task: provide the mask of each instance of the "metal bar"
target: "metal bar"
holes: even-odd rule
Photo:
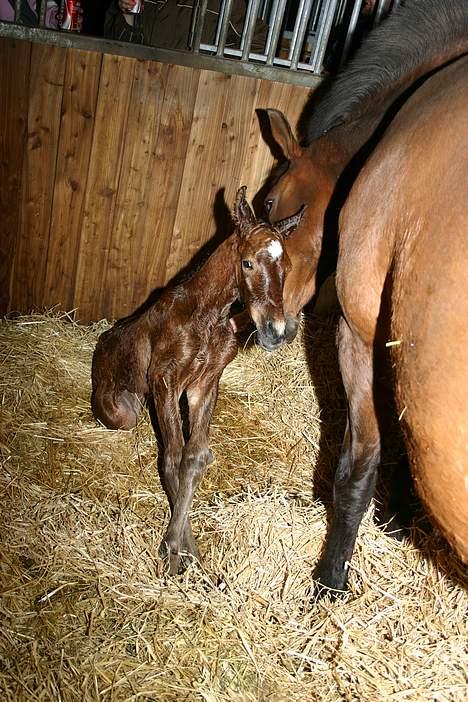
[[[321,8],[321,0],[315,0],[314,5],[314,10],[309,27],[309,32],[315,32],[316,30]]]
[[[336,15],[336,25],[339,25],[343,20],[343,19],[345,12],[347,3],[346,0],[340,0],[340,2]]]
[[[194,0],[192,9],[191,18],[188,37],[187,44],[188,49],[191,50],[193,46],[195,35],[199,6],[199,0]]]
[[[217,46],[216,55],[221,57],[224,53],[225,45],[230,22],[230,18],[233,0],[224,0],[222,10],[223,12],[221,22],[219,26],[219,35],[217,39]]]
[[[192,52],[199,53],[202,35],[207,8],[208,0],[199,0],[199,7],[196,19],[195,20],[195,30],[193,38],[192,48]]]
[[[262,8],[260,12],[260,16],[262,20],[268,23],[268,16],[270,13],[270,8],[272,1],[273,0],[263,0]]]
[[[266,48],[267,59],[266,64],[272,66],[277,50],[278,40],[279,42],[281,28],[286,7],[287,0],[277,0],[275,5],[276,11],[271,20],[271,27],[267,42],[267,50]]]
[[[344,65],[347,61],[352,41],[360,13],[363,0],[355,0],[353,9],[348,27],[340,61],[340,66]]]
[[[311,65],[314,73],[320,73],[322,69],[324,57],[329,37],[338,0],[325,0],[322,9],[316,41],[316,44]]]
[[[289,57],[291,61],[291,67],[293,70],[297,68],[298,63],[301,53],[308,22],[312,8],[312,0],[300,0],[300,3],[291,42]]]
[[[377,8],[375,13],[373,26],[380,24],[383,18],[384,11],[387,9],[387,0],[378,0]]]
[[[270,48],[272,35],[276,25],[275,23],[275,19],[279,3],[279,0],[273,0],[273,4],[271,8],[270,15],[268,23],[268,31],[265,50],[265,54],[268,54]]]
[[[14,10],[15,12],[14,19],[15,23],[20,23],[21,11],[21,0],[15,0],[15,6]]]
[[[260,0],[249,0],[248,12],[246,16],[242,38],[242,60],[244,61],[248,60],[250,52],[256,24],[260,2]]]
[[[39,26],[41,27],[45,27],[45,21],[47,5],[47,0],[40,0],[39,19]],[[37,8],[37,3],[36,6]]]

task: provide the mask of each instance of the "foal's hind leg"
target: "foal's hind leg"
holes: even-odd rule
[[[345,590],[348,574],[348,565],[352,555],[359,525],[374,491],[377,469],[380,459],[380,437],[374,402],[373,373],[373,349],[360,338],[348,325],[343,317],[339,324],[338,341],[340,366],[348,403],[348,417],[344,440],[334,483],[334,513],[324,552],[316,572],[316,578],[321,585],[334,590]]]
[[[179,474],[179,488],[171,520],[164,541],[169,554],[170,564],[170,574],[175,574],[179,571],[181,553],[186,537],[187,525],[190,524],[189,513],[194,495],[208,466],[213,460],[208,445],[208,435],[210,423],[217,399],[219,378],[205,380],[187,389],[187,396],[189,407],[190,437],[184,449]]]
[[[91,405],[94,416],[105,425],[108,429],[117,429],[130,430],[136,426],[143,404],[143,399],[137,394],[124,390],[117,392],[112,388],[106,391],[101,386],[93,391],[91,398]]]

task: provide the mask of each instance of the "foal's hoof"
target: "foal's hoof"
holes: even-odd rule
[[[159,548],[159,556],[167,563],[168,569],[168,574],[172,577],[184,573],[190,564],[195,560],[193,555],[186,551],[181,551],[176,547],[171,547],[164,539]]]

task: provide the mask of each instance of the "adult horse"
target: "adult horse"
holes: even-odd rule
[[[284,283],[285,309],[289,316],[286,333],[294,337],[298,313],[315,292],[317,268],[324,244],[324,231],[334,234],[339,212],[357,178],[343,215],[337,287],[344,314],[339,336],[340,363],[348,399],[348,424],[335,480],[335,513],[317,577],[326,586],[340,590],[346,586],[348,566],[361,517],[373,492],[384,421],[382,397],[395,393],[418,490],[437,523],[462,559],[468,560],[466,477],[462,463],[466,429],[466,379],[464,375],[466,332],[456,320],[466,318],[466,297],[461,300],[464,251],[462,234],[466,229],[466,193],[461,190],[466,180],[467,127],[462,105],[466,106],[466,64],[459,58],[468,52],[468,4],[462,1],[408,2],[371,34],[352,63],[318,101],[308,128],[308,147],[300,147],[282,113],[268,111],[273,133],[290,164],[264,202],[272,220],[295,212],[306,202],[309,208],[287,251],[294,267]],[[395,382],[379,388],[376,372],[389,348],[394,356]],[[445,82],[452,80],[462,96],[458,101]],[[415,266],[420,254],[426,262],[426,269]],[[444,185],[437,191],[439,177]],[[442,237],[447,231],[451,243]]]
[[[382,391],[394,393],[418,492],[437,525],[463,561],[468,564],[468,276],[468,56],[459,59],[432,76],[405,103],[360,173],[341,212],[337,274],[337,290],[342,312],[338,334],[339,361],[348,404],[347,428],[335,480],[335,509],[327,544],[316,575],[322,584],[337,590],[344,589],[359,523],[373,493],[384,424]],[[393,380],[382,383],[381,370],[390,352]]]
[[[265,207],[272,222],[296,213],[304,203],[308,206],[301,225],[286,247],[293,267],[285,283],[284,298],[287,321],[284,339],[288,341],[295,337],[300,311],[316,292],[316,276],[320,258],[328,247],[323,240],[323,236],[333,238],[336,233],[338,213],[362,165],[403,103],[429,74],[468,51],[468,3],[464,0],[408,0],[405,5],[395,9],[389,18],[371,32],[353,60],[342,73],[316,101],[306,129],[306,146],[301,146],[295,138],[286,118],[277,110],[267,110],[273,137],[281,148],[290,165],[265,198]]]

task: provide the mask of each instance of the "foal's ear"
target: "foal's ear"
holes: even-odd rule
[[[306,209],[306,205],[303,205],[298,213],[287,218],[281,220],[274,224],[274,226],[284,238],[288,238],[291,234],[299,225]]]
[[[272,135],[275,140],[282,150],[285,157],[290,161],[300,157],[302,153],[302,149],[295,137],[289,124],[289,123],[283,113],[278,110],[270,108],[266,110],[270,124]]]
[[[241,235],[247,235],[250,231],[257,223],[256,218],[247,201],[245,196],[247,188],[246,186],[242,186],[237,192],[236,199],[233,208],[232,215],[235,223],[240,231]]]

